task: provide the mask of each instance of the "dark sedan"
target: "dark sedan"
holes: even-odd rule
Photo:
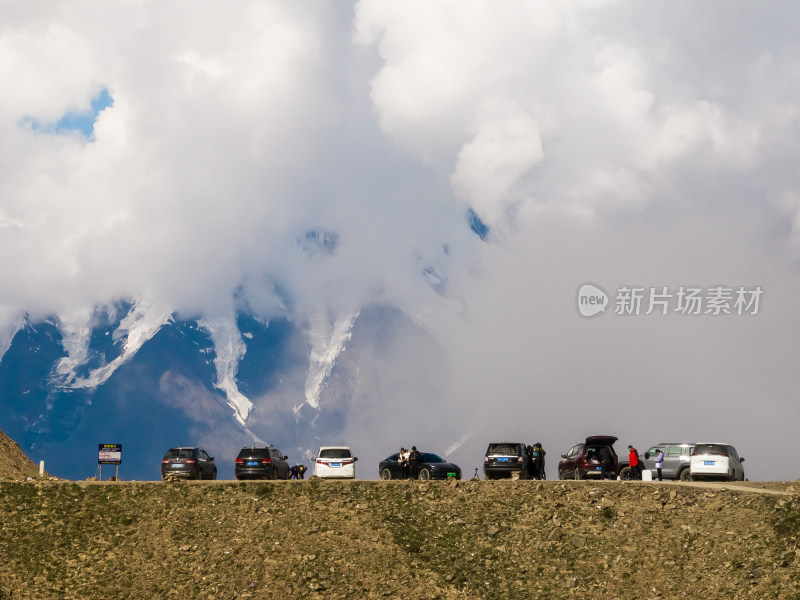
[[[423,452],[419,464],[418,478],[421,480],[442,480],[450,478],[461,479],[461,470],[457,465],[448,462],[436,454]],[[401,464],[398,461],[399,453],[395,453],[379,463],[379,472],[380,478],[384,480],[405,478]]]

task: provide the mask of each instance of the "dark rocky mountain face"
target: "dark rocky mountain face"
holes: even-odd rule
[[[160,459],[172,445],[201,445],[216,459],[220,478],[232,478],[235,455],[243,445],[272,443],[289,455],[291,464],[306,463],[322,443],[360,444],[363,457],[370,457],[358,466],[371,477],[374,464],[394,448],[387,445],[384,427],[435,431],[435,419],[415,421],[411,415],[434,411],[427,401],[421,374],[442,361],[434,344],[399,311],[382,307],[367,308],[356,320],[346,350],[340,353],[321,387],[318,407],[305,403],[304,388],[309,362],[309,346],[302,332],[285,319],[267,323],[247,313],[237,314],[236,327],[245,350],[235,364],[235,386],[243,401],[253,403],[243,422],[236,418],[237,408],[219,382],[220,373],[214,361],[220,356],[208,325],[193,319],[169,319],[129,357],[121,361],[130,334],[119,324],[130,312],[130,305],[97,314],[80,361],[68,363],[67,343],[57,320],[24,323],[0,361],[0,427],[36,462],[45,460],[48,473],[70,479],[84,479],[97,473],[97,444],[122,443],[121,479],[150,480],[159,478]],[[406,398],[409,418],[398,423],[388,398]],[[410,336],[421,351],[410,359],[403,349]],[[112,467],[104,467],[104,477]]]

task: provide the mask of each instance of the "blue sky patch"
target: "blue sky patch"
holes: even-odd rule
[[[106,108],[113,106],[114,101],[105,87],[100,93],[91,100],[90,106],[87,110],[79,112],[68,112],[54,123],[43,123],[34,117],[24,117],[20,123],[31,127],[32,130],[55,135],[76,132],[88,139],[92,137],[95,122],[100,112]]]

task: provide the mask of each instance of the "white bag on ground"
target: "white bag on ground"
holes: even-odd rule
[[[643,469],[642,474],[642,481],[653,481],[652,472],[648,469]]]

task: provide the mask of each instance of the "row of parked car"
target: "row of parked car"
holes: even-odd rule
[[[656,477],[655,452],[659,450],[664,454],[662,478],[687,481],[712,478],[730,480],[745,480],[743,460],[732,445],[725,443],[674,442],[653,445],[640,456],[644,469],[650,471],[652,478]],[[589,436],[582,442],[574,444],[566,453],[562,454],[558,466],[558,479],[600,478],[604,475],[625,480],[632,478],[632,472],[626,452],[621,458],[614,450],[615,436]],[[287,456],[274,446],[259,447],[243,447],[235,460],[235,479],[290,479],[292,472]],[[176,447],[168,450],[161,463],[161,479],[217,479],[217,469],[214,459],[200,447]],[[510,478],[521,471],[525,458],[525,444],[517,442],[494,442],[489,444],[484,457],[484,479]],[[355,463],[358,459],[347,446],[322,446],[313,460],[314,466],[313,475],[323,478],[355,479]],[[460,480],[462,476],[460,467],[433,453],[423,452],[413,476],[423,480],[455,478]],[[380,461],[378,468],[380,478],[384,480],[408,478],[411,474],[400,462],[399,452]],[[599,456],[602,447],[609,449],[612,463],[605,474],[601,468]]]
[[[656,479],[657,471],[655,461],[658,449],[664,454],[662,477],[666,479],[686,481],[704,479],[745,480],[743,465],[744,460],[732,445],[725,443],[670,442],[653,445],[640,456],[644,470],[649,471],[652,479]],[[625,480],[633,477],[627,452],[619,457],[613,445],[619,439],[614,436],[589,436],[582,442],[576,443],[566,453],[561,454],[557,469],[558,479],[573,479],[600,478],[604,475]],[[484,475],[486,479],[510,477],[523,467],[525,444],[513,442],[490,443],[484,459]],[[603,447],[608,448],[612,461],[607,473],[603,473],[599,459]]]
[[[288,461],[289,457],[274,446],[259,447],[254,446],[241,449],[235,460],[235,476],[236,480],[249,479],[289,479],[292,474],[292,468]],[[168,450],[161,462],[161,474],[162,480],[184,479],[213,480],[217,478],[217,469],[215,461],[206,451],[198,447],[176,447]],[[314,458],[314,475],[318,477],[343,478],[355,478],[355,462],[359,459],[353,456],[349,447],[341,446],[322,446]]]

